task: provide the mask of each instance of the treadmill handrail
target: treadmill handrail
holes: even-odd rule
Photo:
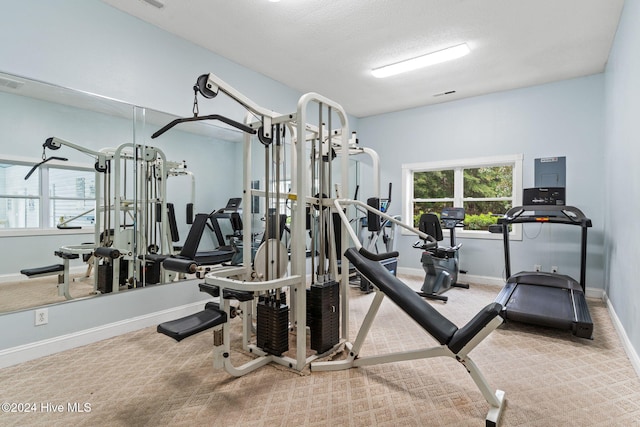
[[[511,208],[503,217],[498,219],[498,224],[502,225],[505,265],[505,273],[507,278],[511,277],[509,233],[509,228],[503,225],[522,223],[551,223],[581,226],[580,274],[579,283],[584,293],[586,290],[586,266],[587,244],[587,229],[592,226],[591,220],[585,216],[581,210],[573,206],[543,205],[529,205],[527,206],[519,206]],[[564,217],[540,215],[539,212],[545,212],[554,213],[561,212]],[[538,212],[533,215],[522,215],[526,212],[532,212]],[[567,212],[573,213],[576,217],[569,216]]]
[[[592,227],[592,223],[579,208],[573,206],[557,205],[527,205],[513,207],[507,211],[503,217],[498,219],[498,224],[539,223],[545,222],[550,223],[577,225],[584,227]],[[544,213],[555,214],[561,214],[563,216],[547,215]],[[524,215],[528,212],[535,212],[533,214]]]

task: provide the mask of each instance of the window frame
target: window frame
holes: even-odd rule
[[[18,198],[39,200],[39,227],[19,228],[12,228],[0,229],[0,237],[10,237],[33,236],[48,235],[69,234],[70,230],[58,229],[59,228],[49,226],[50,205],[52,200],[72,200],[68,198],[52,197],[49,194],[49,169],[57,169],[74,170],[86,172],[95,172],[93,166],[81,163],[53,160],[39,167],[39,196],[26,196]],[[36,160],[29,158],[3,155],[0,159],[0,163],[24,166],[32,166],[40,162],[40,159]],[[83,226],[79,229],[71,230],[74,234],[93,234],[95,230],[95,226]]]
[[[479,198],[463,198],[463,169],[499,166],[512,166],[512,184],[513,194],[511,199],[514,207],[522,204],[522,192],[523,188],[522,175],[523,154],[514,155],[494,156],[485,157],[402,164],[402,214],[406,224],[413,226],[412,222],[414,202],[453,202],[453,207],[462,207],[464,201],[471,201]],[[414,173],[419,172],[441,171],[442,170],[454,170],[454,198],[429,199],[414,199]],[[502,234],[496,234],[481,230],[469,230],[461,229],[456,231],[456,236],[460,238],[486,239],[493,240],[502,239]],[[510,233],[510,240],[522,240],[522,228],[520,224],[514,224]],[[410,231],[402,229],[402,235],[411,235]],[[448,235],[448,230],[443,230],[443,234]],[[483,198],[480,200],[489,200]]]

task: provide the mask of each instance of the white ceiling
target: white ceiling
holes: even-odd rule
[[[302,92],[317,92],[338,102],[351,114],[361,117],[598,73],[604,71],[624,0],[286,0],[275,3],[264,0],[159,0],[165,7],[157,8],[141,0],[102,0],[106,3]],[[472,52],[461,59],[385,79],[377,79],[370,74],[371,69],[452,46],[467,42]],[[209,72],[217,70],[194,70],[194,76]],[[449,95],[435,96],[447,91],[456,91]]]

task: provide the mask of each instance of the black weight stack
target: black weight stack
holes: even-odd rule
[[[257,307],[257,329],[256,334],[257,346],[266,352],[273,355],[280,356],[289,349],[288,329],[289,325],[289,308],[286,304],[286,296],[284,292],[280,292],[279,296],[275,293],[271,293],[259,296]]]
[[[312,284],[310,289],[307,292],[307,322],[310,329],[310,347],[320,354],[330,350],[333,346],[339,342],[339,283],[336,281],[328,281],[330,282]]]

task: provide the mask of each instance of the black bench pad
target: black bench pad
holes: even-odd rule
[[[69,260],[73,259],[77,259],[79,258],[79,254],[74,253],[70,253],[61,251],[54,251],[54,255],[64,259],[69,259]]]
[[[486,306],[479,312],[464,326],[457,331],[449,342],[448,346],[452,352],[457,353],[494,318],[499,315],[499,314],[503,307],[498,303],[494,302]]]
[[[53,265],[45,266],[41,267],[24,269],[20,270],[20,273],[25,275],[29,277],[38,275],[53,274],[58,274],[64,271],[64,264],[55,264]]]
[[[160,324],[157,328],[157,332],[164,334],[178,341],[186,338],[203,331],[227,322],[227,316],[225,312],[208,305],[204,310],[182,318]]]
[[[354,264],[355,268],[411,317],[440,343],[446,345],[458,329],[456,325],[447,319],[409,287],[394,276],[383,266],[379,262],[371,260],[362,255],[353,248],[349,248],[345,253],[350,262]]]
[[[214,265],[221,264],[226,262],[230,262],[234,254],[234,250],[215,250],[209,251],[197,252],[194,257],[194,261],[201,265]]]
[[[456,354],[483,328],[494,318],[498,315],[502,307],[499,303],[492,303],[485,307],[464,326],[460,329],[436,310],[409,287],[390,273],[387,269],[378,262],[370,259],[353,248],[349,248],[345,253],[346,257],[353,263],[356,269],[411,317],[442,345],[447,345],[452,352]]]

